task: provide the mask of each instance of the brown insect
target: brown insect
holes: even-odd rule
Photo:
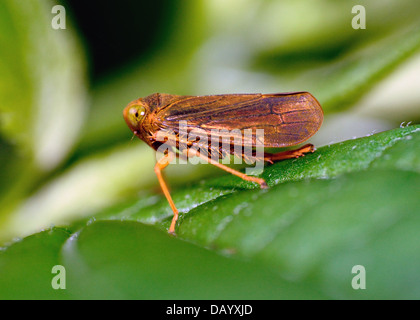
[[[238,146],[238,137],[242,147],[254,147],[258,141],[255,133],[257,129],[264,129],[263,139],[264,147],[274,148],[289,147],[297,145],[305,141],[318,131],[323,120],[323,111],[318,101],[309,92],[294,92],[292,93],[264,94],[234,94],[199,96],[182,96],[156,93],[144,98],[140,98],[128,104],[123,113],[125,121],[134,134],[156,150],[164,144],[170,145],[173,149],[168,148],[161,159],[157,161],[154,169],[162,189],[173,211],[174,215],[168,233],[175,233],[175,225],[178,218],[178,212],[163,178],[161,172],[175,157],[197,156],[214,165],[245,180],[257,183],[263,188],[268,187],[264,179],[247,175],[224,165],[217,160],[228,155],[234,155],[245,158],[247,156],[236,151]],[[315,151],[313,145],[307,144],[297,149],[276,153],[251,154],[253,159],[272,163],[280,160],[300,157],[306,153]],[[225,133],[216,133],[217,140],[228,138],[228,146],[208,142],[206,146],[200,145],[200,139],[191,141],[180,133],[180,121],[187,121],[186,129],[188,133],[195,129],[213,136],[218,129]],[[173,132],[172,137],[167,137],[163,140],[158,139],[158,132],[167,131]],[[233,132],[234,137],[226,137],[226,130]],[[245,136],[246,129],[252,129],[252,135]],[[181,150],[180,145],[186,146]],[[201,148],[197,152],[197,145]]]

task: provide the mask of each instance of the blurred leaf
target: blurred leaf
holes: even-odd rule
[[[70,237],[64,230],[56,229],[29,237],[18,243],[12,245],[4,252],[0,254],[0,299],[38,299],[42,298],[57,299],[216,299],[289,299],[321,298],[324,296],[313,289],[283,280],[275,273],[253,262],[227,258],[185,242],[171,238],[153,228],[136,223],[123,223],[115,221],[89,224]],[[54,276],[51,272],[52,267],[58,264],[66,268],[66,290],[53,290],[50,285]],[[36,277],[31,276],[31,272],[38,272]],[[25,260],[18,260],[23,253]],[[42,251],[41,256],[33,253]]]
[[[60,162],[72,146],[80,128],[84,113],[86,88],[84,82],[84,66],[79,48],[71,29],[59,30],[54,30],[50,24],[54,15],[50,12],[56,3],[52,1],[23,1],[7,0],[0,3],[2,37],[0,43],[1,51],[0,68],[2,76],[0,84],[1,114],[1,132],[10,141],[17,144],[32,155],[37,166],[43,169],[50,169]]]
[[[326,78],[326,81],[321,82],[317,81],[312,90],[314,93],[319,92],[318,96],[320,100],[324,102],[323,107],[326,112],[333,111],[339,111],[351,106],[379,82],[399,65],[413,55],[414,53],[419,52],[420,44],[420,27],[416,25],[405,29],[401,30],[379,40],[372,41],[367,45],[357,50],[351,51],[341,59],[338,59],[335,63],[331,63],[323,68],[314,70],[303,75],[308,81],[312,76],[312,80],[317,79],[321,76]],[[404,97],[401,97],[400,103],[404,106]]]
[[[144,155],[145,148],[133,148],[124,144],[109,151],[98,153],[93,156],[87,157],[71,166],[50,182],[46,183],[18,206],[0,231],[0,241],[18,235],[27,235],[52,224],[65,223],[89,214],[118,202],[126,198],[125,193],[132,191],[136,187],[137,192],[140,183],[147,185],[155,178],[153,170],[154,158],[150,148],[148,162],[139,165],[138,158]]]
[[[291,68],[303,62],[300,57],[309,53],[306,60],[312,61],[321,58],[330,60],[335,57],[331,53],[339,54],[363,43],[367,43],[389,33],[404,29],[418,22],[418,11],[420,4],[414,0],[389,1],[386,6],[375,0],[366,0],[361,3],[355,0],[345,2],[324,0],[314,0],[308,3],[304,0],[282,1],[264,0],[260,1],[246,0],[219,1],[207,0],[205,4],[205,9],[209,18],[209,28],[213,35],[226,35],[233,38],[238,38],[247,42],[263,55],[271,54],[273,58],[297,54],[291,61],[292,65],[278,65],[273,67],[281,70]],[[363,5],[366,10],[366,29],[356,30],[352,28],[352,19],[356,14],[351,12],[354,5]]]
[[[73,145],[79,132],[85,111],[86,89],[84,81],[84,66],[81,53],[68,22],[66,30],[54,30],[51,25],[51,21],[54,16],[51,12],[55,2],[51,1],[36,1],[6,0],[0,2],[0,75],[0,152],[0,161],[6,164],[5,171],[0,178],[0,186],[2,193],[0,200],[2,214],[0,220],[7,219],[6,215],[23,195],[42,174],[53,169],[66,157]]]
[[[348,173],[333,180],[316,180],[308,182],[294,182],[273,187],[267,192],[242,192],[207,203],[186,214],[178,230],[179,236],[219,250],[231,250],[272,265],[286,278],[302,281],[315,281],[327,292],[333,288],[340,298],[356,297],[357,293],[346,289],[350,283],[350,271],[353,265],[360,264],[376,276],[369,278],[369,290],[365,293],[371,298],[415,298],[417,284],[411,282],[416,276],[414,266],[420,267],[419,246],[416,245],[416,234],[410,231],[420,227],[419,210],[420,175],[411,172],[390,170],[384,171],[373,171]],[[394,285],[388,286],[387,271],[397,269],[401,271],[393,274]],[[329,283],[332,272],[340,283]],[[391,247],[389,238],[391,235],[395,240]],[[389,262],[389,256],[394,256]]]
[[[60,264],[59,251],[62,245],[70,235],[65,229],[55,228],[28,237],[21,241],[17,241],[7,249],[7,254],[0,251],[0,299],[56,299],[68,296],[65,291],[51,289],[51,282],[54,275],[51,272],[53,266]]]

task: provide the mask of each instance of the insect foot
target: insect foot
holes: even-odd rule
[[[265,180],[263,179],[259,179],[262,181],[258,182],[260,185],[261,189],[268,189],[268,186]]]

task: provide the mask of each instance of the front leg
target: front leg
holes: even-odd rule
[[[173,152],[169,152],[163,156],[160,160],[158,160],[154,168],[154,170],[156,174],[159,181],[159,183],[164,194],[174,214],[170,227],[168,231],[169,233],[174,234],[175,234],[175,225],[178,218],[178,211],[172,199],[168,188],[162,176],[162,175],[161,171],[168,166],[173,159],[174,158],[174,154]]]

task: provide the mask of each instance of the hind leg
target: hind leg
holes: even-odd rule
[[[307,144],[295,150],[290,150],[282,152],[272,154],[270,153],[264,153],[264,161],[266,161],[270,163],[274,163],[274,162],[286,159],[297,158],[304,156],[305,154],[310,152],[314,152],[315,148],[312,144]]]

